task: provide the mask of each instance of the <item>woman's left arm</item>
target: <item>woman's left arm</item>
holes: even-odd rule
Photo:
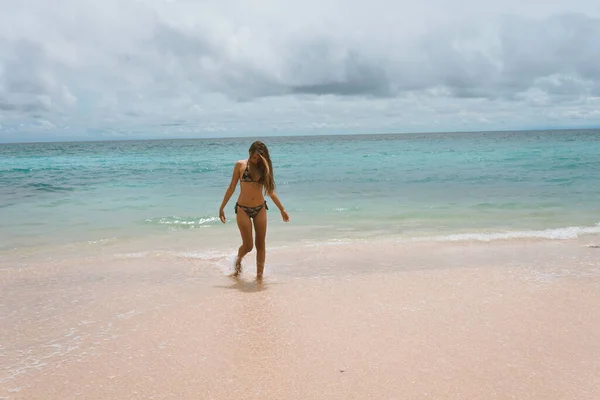
[[[283,221],[288,222],[289,220],[289,216],[287,212],[280,201],[276,193],[272,191],[269,195],[269,196],[273,201],[280,211],[283,219]]]

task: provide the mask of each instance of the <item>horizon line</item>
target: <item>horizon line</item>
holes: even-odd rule
[[[477,134],[515,132],[538,132],[545,131],[549,132],[570,131],[587,131],[600,130],[600,127],[569,127],[567,128],[547,128],[525,129],[483,130],[462,130],[440,131],[406,132],[383,132],[361,133],[333,133],[274,135],[225,136],[180,137],[173,137],[169,138],[159,137],[151,137],[133,138],[129,137],[100,139],[96,138],[72,138],[44,140],[18,141],[2,141],[0,138],[0,145],[15,144],[30,144],[73,143],[84,142],[88,143],[101,142],[153,141],[192,140],[239,139],[262,138],[292,138],[315,137],[346,136],[380,136],[413,135],[448,134],[466,133]]]

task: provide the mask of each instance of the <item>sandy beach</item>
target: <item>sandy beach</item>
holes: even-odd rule
[[[395,244],[385,242],[326,245],[300,249],[281,248],[270,251],[268,276],[262,284],[253,281],[253,252],[240,279],[228,278],[222,271],[223,259],[210,262],[184,257],[164,257],[103,260],[84,259],[1,269],[0,398],[9,399],[409,399],[594,399],[600,398],[600,313],[596,312],[600,297],[600,253],[597,235],[573,240]]]

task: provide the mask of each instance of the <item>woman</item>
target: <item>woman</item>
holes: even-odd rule
[[[239,160],[235,165],[231,181],[225,195],[219,211],[220,220],[224,223],[226,222],[224,208],[235,191],[238,181],[240,181],[240,194],[234,208],[238,225],[242,239],[242,244],[239,248],[235,264],[235,271],[232,276],[238,276],[242,268],[241,264],[243,257],[253,249],[253,240],[252,225],[254,225],[256,250],[257,280],[261,280],[263,275],[265,259],[265,242],[267,223],[267,213],[268,208],[263,194],[268,194],[279,209],[285,222],[289,222],[289,216],[275,193],[275,185],[272,164],[267,146],[259,140],[250,145],[248,160]]]

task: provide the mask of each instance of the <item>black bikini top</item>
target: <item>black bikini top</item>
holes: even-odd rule
[[[247,162],[245,170],[241,178],[241,181],[244,182],[255,182],[260,183],[261,181],[261,179],[254,181],[248,167],[249,163]]]

